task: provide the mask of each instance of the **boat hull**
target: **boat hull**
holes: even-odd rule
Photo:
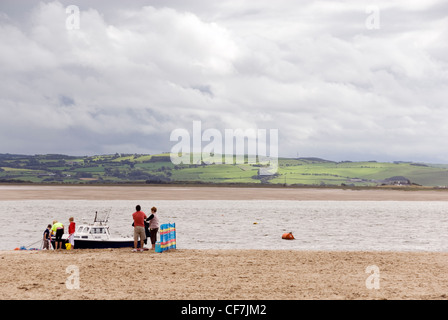
[[[97,249],[120,248],[134,248],[134,240],[92,240],[84,239],[86,240],[74,239],[74,249]],[[67,241],[63,239],[63,249],[65,249],[65,244]],[[55,245],[53,239],[52,244],[54,248]],[[138,241],[138,247],[140,247],[140,243]]]

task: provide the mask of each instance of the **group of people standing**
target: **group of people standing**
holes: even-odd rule
[[[157,235],[159,228],[159,220],[157,214],[157,208],[152,206],[151,210],[151,214],[149,217],[141,210],[141,206],[137,204],[136,208],[136,212],[132,214],[134,222],[133,224],[134,228],[134,248],[132,252],[143,251],[144,244],[147,244],[148,237],[151,241],[152,249],[154,250],[157,239]],[[139,243],[140,247],[138,248]],[[140,239],[140,243],[138,242]]]
[[[157,240],[157,236],[159,229],[159,220],[157,214],[157,207],[151,207],[151,215],[147,216],[141,209],[140,205],[136,205],[136,211],[132,214],[134,222],[133,224],[134,228],[134,249],[131,251],[144,251],[144,245],[147,244],[148,239],[150,239],[153,251]],[[53,223],[48,225],[43,234],[43,249],[47,250],[51,248],[52,237],[54,236],[55,240],[54,250],[61,250],[63,242],[62,237],[64,233],[64,226],[62,223],[55,220]],[[69,229],[68,227],[69,234],[68,240],[73,250],[75,246],[74,241],[74,236],[76,228],[76,225],[73,217],[69,217]]]
[[[55,238],[55,245],[53,249],[58,250],[62,249],[62,244],[63,242],[62,237],[64,233],[64,225],[56,220],[51,224],[48,225],[43,234],[43,249],[46,250],[50,249],[51,241],[53,235]],[[74,247],[74,234],[76,229],[76,225],[73,217],[69,217],[69,234],[68,241],[73,249]]]

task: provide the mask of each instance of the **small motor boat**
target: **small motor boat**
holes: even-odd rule
[[[130,237],[126,238],[118,237],[112,237],[110,233],[108,222],[109,214],[106,214],[104,218],[99,218],[97,211],[93,223],[84,223],[79,225],[74,235],[74,249],[94,249],[117,248],[130,248],[134,246],[134,239]],[[62,239],[64,243],[68,240],[68,234],[64,234]],[[53,238],[52,243],[53,247],[55,247],[54,240]],[[140,241],[138,241],[138,246],[140,246]],[[63,246],[65,249],[65,244]]]

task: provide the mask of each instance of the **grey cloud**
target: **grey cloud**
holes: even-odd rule
[[[315,156],[337,160],[385,160],[412,159],[416,161],[448,161],[448,153],[443,146],[448,136],[445,120],[448,115],[446,106],[448,80],[446,19],[440,12],[446,5],[441,1],[433,1],[423,5],[413,1],[407,7],[398,2],[380,2],[381,30],[366,30],[365,25],[367,1],[318,2],[264,1],[129,1],[77,1],[81,11],[81,29],[68,31],[65,27],[67,1],[21,2],[5,0],[0,3],[0,66],[2,70],[0,93],[0,133],[5,139],[0,140],[0,152],[91,154],[107,152],[161,152],[170,150],[169,134],[176,128],[191,130],[192,121],[201,119],[204,128],[279,128],[281,156]]]

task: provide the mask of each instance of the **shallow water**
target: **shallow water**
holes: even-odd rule
[[[448,202],[402,201],[264,201],[255,200],[251,201],[194,200],[186,201],[130,201],[120,200],[112,201],[68,200],[29,200],[25,201],[0,201],[0,250],[9,250],[22,246],[39,247],[42,233],[46,226],[56,219],[68,226],[68,217],[73,216],[78,226],[83,219],[92,221],[96,210],[100,213],[110,212],[109,222],[112,234],[120,236],[132,236],[132,215],[136,204],[140,204],[144,212],[149,213],[152,206],[158,207],[160,223],[175,222],[177,231],[177,247],[185,249],[265,249],[377,251],[448,251]],[[281,235],[286,232],[292,232],[296,240],[282,240]]]

